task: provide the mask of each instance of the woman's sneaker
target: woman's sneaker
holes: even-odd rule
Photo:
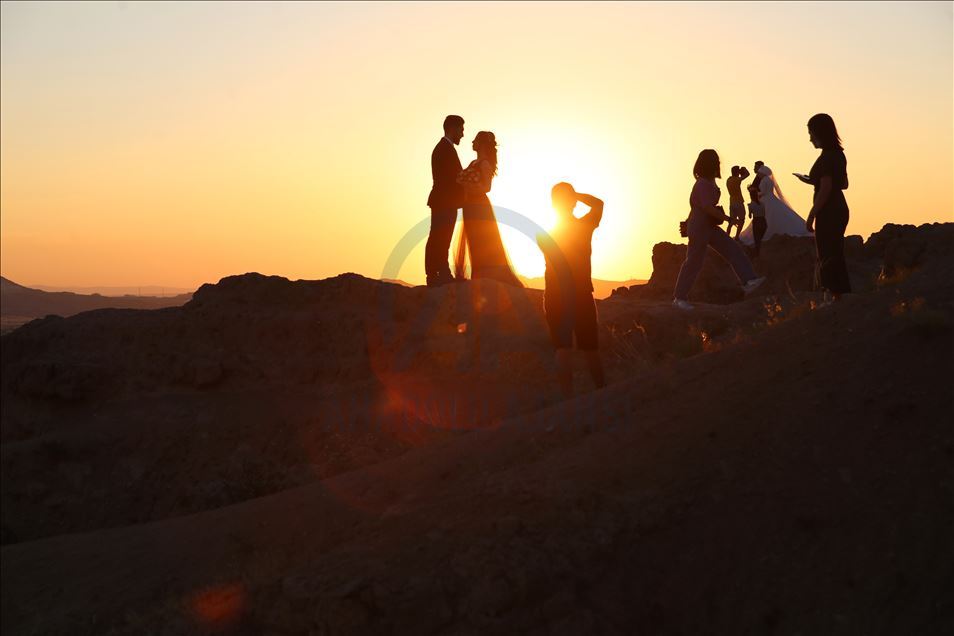
[[[692,310],[693,306],[685,300],[678,299],[674,299],[672,303],[673,307],[683,310]]]
[[[742,286],[745,295],[749,295],[757,289],[766,281],[766,277],[762,276],[750,280]]]

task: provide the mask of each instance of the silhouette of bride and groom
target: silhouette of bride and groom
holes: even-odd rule
[[[481,131],[475,137],[471,146],[478,156],[464,169],[461,164],[455,146],[459,144],[464,135],[464,119],[451,114],[444,121],[444,136],[436,145],[431,158],[433,185],[427,204],[432,210],[430,231],[425,250],[425,267],[428,286],[438,286],[466,279],[468,272],[472,278],[490,278],[506,284],[523,287],[510,263],[504,248],[492,205],[488,197],[497,168],[497,144],[493,132]],[[454,271],[452,275],[447,257],[456,224],[458,209],[462,209],[462,225],[454,252]]]

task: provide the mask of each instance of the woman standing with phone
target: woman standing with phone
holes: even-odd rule
[[[814,186],[813,206],[806,221],[806,228],[815,235],[819,284],[832,296],[830,301],[826,299],[825,304],[839,300],[844,293],[849,293],[851,289],[844,253],[844,239],[849,217],[849,209],[843,192],[848,186],[846,159],[834,121],[828,114],[820,113],[810,118],[807,125],[811,143],[822,151],[808,175],[795,175],[803,182]]]

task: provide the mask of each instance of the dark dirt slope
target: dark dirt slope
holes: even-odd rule
[[[397,456],[406,450],[551,404],[559,398],[553,378],[552,353],[542,314],[541,291],[512,289],[486,280],[433,290],[401,287],[348,274],[320,281],[294,281],[248,273],[203,286],[186,306],[150,311],[106,309],[70,317],[41,319],[3,338],[0,390],[0,495],[3,544],[145,522],[203,511],[282,491]],[[684,313],[667,303],[620,296],[600,302],[603,351],[611,383],[667,360],[685,357],[769,326],[791,311],[806,310],[808,300],[761,298]]]
[[[249,634],[346,633],[947,634],[954,626],[954,406],[950,390],[954,344],[954,279],[948,259],[883,290],[789,319],[730,348],[665,365],[604,390],[510,421],[502,428],[445,440],[394,459],[287,492],[200,514],[127,528],[51,538],[2,548],[3,633],[198,633],[212,629]]]
[[[4,543],[27,541],[45,536],[139,523],[210,509],[269,494],[387,459],[430,440],[540,405],[528,383],[493,381],[466,385],[444,371],[438,396],[454,401],[456,430],[446,431],[436,405],[414,397],[428,393],[428,342],[456,332],[456,324],[437,319],[421,325],[392,324],[392,332],[410,331],[414,346],[396,346],[396,334],[369,348],[369,334],[381,331],[382,315],[427,310],[428,302],[451,314],[450,294],[427,295],[425,289],[405,289],[349,274],[323,281],[296,281],[251,274],[204,286],[187,306],[149,312],[106,310],[38,321],[2,339],[2,523]],[[537,364],[552,357],[543,336],[530,343],[542,354],[532,357]],[[413,359],[397,369],[389,361],[395,351]],[[550,387],[549,377],[539,371],[534,385]],[[395,299],[379,297],[393,288]],[[462,336],[454,345],[464,352]]]

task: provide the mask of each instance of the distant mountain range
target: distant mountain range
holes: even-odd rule
[[[609,297],[615,289],[622,287],[629,287],[635,285],[641,285],[647,283],[647,280],[631,279],[623,281],[614,281],[598,279],[592,279],[594,290],[594,297],[598,299],[603,299]],[[528,288],[544,290],[545,286],[545,281],[543,277],[530,278],[518,275],[518,277]],[[413,285],[402,280],[392,279],[382,279],[383,282],[388,282],[398,284],[407,287],[413,287]]]
[[[594,297],[598,299],[603,299],[609,297],[616,288],[645,284],[647,280],[632,279],[621,281],[613,281],[593,278],[592,282],[594,289]],[[522,282],[529,287],[536,289],[545,289],[545,281],[543,277],[529,278],[523,276],[519,276]]]
[[[191,293],[194,289],[173,287],[165,287],[156,285],[140,286],[90,286],[86,287],[70,286],[29,285],[28,288],[49,292],[71,292],[84,295],[121,296],[144,296],[167,297]]]
[[[86,311],[105,308],[154,309],[182,305],[192,298],[192,293],[187,293],[164,297],[124,295],[120,296],[106,296],[98,294],[79,294],[71,292],[50,292],[23,286],[0,276],[0,313],[3,317],[3,332],[7,331],[32,319],[46,316],[51,314],[65,317]]]

